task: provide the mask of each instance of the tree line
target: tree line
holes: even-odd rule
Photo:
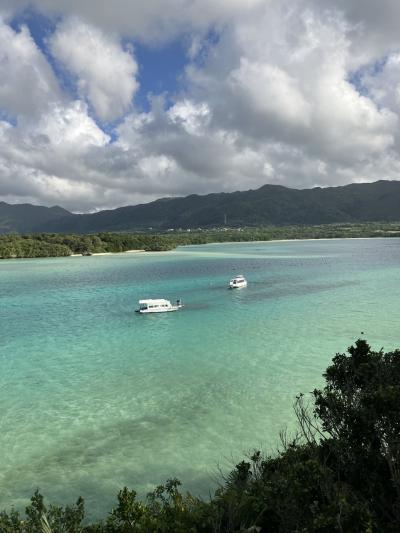
[[[359,340],[344,353],[336,355],[324,374],[325,386],[312,392],[310,398],[301,394],[297,397],[294,406],[298,422],[298,432],[291,436],[281,434],[281,451],[275,456],[266,456],[257,451],[237,465],[221,482],[220,486],[208,501],[181,491],[178,479],[171,479],[151,492],[144,500],[138,498],[136,492],[125,487],[119,492],[115,506],[103,520],[93,523],[85,522],[85,505],[81,497],[74,505],[63,507],[46,504],[41,493],[35,492],[23,516],[16,510],[0,512],[0,532],[5,533],[227,533],[267,533],[400,532],[400,350],[389,352],[373,351],[365,340]]]
[[[273,226],[254,228],[220,228],[212,230],[181,230],[159,233],[144,232],[140,233],[104,233],[80,235],[76,234],[41,233],[27,235],[9,234],[0,236],[0,259],[69,256],[73,254],[90,255],[96,253],[116,253],[134,249],[148,251],[167,251],[183,245],[194,245],[211,243],[265,241],[284,239],[311,239],[334,238],[379,237],[400,237],[400,223],[364,223],[362,224],[332,224],[313,226]]]

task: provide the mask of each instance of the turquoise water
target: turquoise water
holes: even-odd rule
[[[23,507],[37,486],[54,502],[71,502],[79,495],[84,496],[93,517],[104,516],[114,503],[118,489],[126,484],[144,494],[169,477],[180,477],[186,489],[205,496],[214,485],[217,468],[226,469],[256,446],[270,452],[276,448],[279,430],[286,426],[293,427],[292,403],[296,394],[322,384],[321,374],[335,353],[346,349],[363,332],[373,347],[390,349],[400,346],[400,239],[396,239],[344,240],[226,244],[187,247],[166,253],[6,261],[0,263],[0,508]],[[146,316],[133,313],[138,299],[148,297],[180,298],[188,305],[180,312]],[[243,273],[250,283],[247,289],[232,292],[226,289],[231,274]]]

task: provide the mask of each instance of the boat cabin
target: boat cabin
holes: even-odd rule
[[[180,300],[177,300],[176,305],[172,305],[170,301],[165,299],[146,299],[144,300],[139,300],[139,309],[137,309],[137,312],[142,313],[149,313],[162,312],[175,311],[182,307],[182,304]]]
[[[247,287],[247,281],[243,275],[238,275],[230,280],[229,287],[232,288],[240,288]]]

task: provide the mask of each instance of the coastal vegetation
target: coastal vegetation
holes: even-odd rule
[[[277,455],[268,456],[256,451],[239,463],[223,480],[213,496],[207,501],[181,491],[179,480],[171,479],[158,487],[144,499],[138,498],[136,492],[125,487],[118,494],[116,505],[101,522],[90,523],[85,518],[85,505],[80,497],[73,506],[62,507],[45,504],[43,497],[38,491],[33,496],[23,516],[16,510],[0,512],[0,532],[5,533],[168,533],[277,532],[281,533],[332,532],[396,532],[400,530],[400,350],[389,352],[373,351],[365,340],[359,340],[344,354],[337,354],[324,374],[325,386],[307,395],[299,394],[294,405],[298,421],[297,434],[281,433],[281,449]]]
[[[386,222],[399,221],[400,183],[396,181],[387,181],[381,180],[374,183],[355,183],[344,186],[296,190],[278,185],[265,185],[256,190],[241,191],[200,195],[192,194],[186,197],[162,198],[146,204],[127,206],[85,214],[71,213],[58,206],[51,207],[35,206],[27,204],[13,205],[0,202],[0,233],[28,233],[47,232],[83,234],[105,232],[165,231],[169,229],[203,228],[208,229],[229,225],[234,228],[245,227],[335,224],[361,223],[375,221]]]
[[[171,231],[155,233],[151,232],[129,233],[102,233],[81,235],[76,234],[40,233],[30,235],[10,234],[0,236],[0,259],[68,256],[75,254],[90,255],[96,253],[117,253],[132,250],[157,251],[167,251],[183,245],[192,245],[212,243],[262,241],[289,239],[355,238],[368,237],[400,237],[400,223],[331,224],[308,226],[270,226],[254,228],[222,228],[211,230],[201,230]]]

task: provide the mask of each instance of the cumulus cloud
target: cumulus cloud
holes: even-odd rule
[[[87,108],[81,101],[77,101],[66,107],[55,106],[50,113],[42,117],[35,129],[41,135],[47,137],[49,144],[53,147],[62,147],[63,150],[70,150],[75,152],[85,150],[87,146],[104,146],[109,140],[109,136],[104,133],[96,124],[94,120],[87,115]]]
[[[178,36],[182,33],[208,29],[215,25],[223,25],[259,5],[265,4],[265,0],[151,0],[144,2],[128,0],[97,0],[93,2],[77,0],[1,0],[5,10],[9,13],[16,13],[25,7],[32,6],[44,13],[50,15],[66,17],[72,16],[77,17],[108,32],[116,32],[122,35],[140,39],[146,42],[162,42]]]
[[[70,18],[60,24],[50,40],[50,45],[53,55],[72,73],[77,77],[80,94],[90,102],[100,119],[110,121],[118,118],[128,110],[137,87],[137,83],[135,78],[137,71],[137,64],[129,52],[122,49],[118,39],[113,36],[105,35],[102,31],[75,18]]]
[[[60,102],[51,107],[36,121],[23,122],[14,126],[5,121],[0,121],[0,195],[7,201],[30,201],[48,204],[60,203],[69,207],[89,209],[93,208],[93,200],[101,195],[107,181],[103,175],[85,163],[85,159],[97,150],[105,150],[110,139],[88,114],[86,105],[82,102],[76,101],[63,106]]]
[[[41,113],[46,111],[51,104],[62,98],[61,92],[56,78],[46,59],[33,40],[27,27],[23,25],[20,31],[15,31],[0,19],[0,109],[9,116],[13,118],[24,117],[39,117]]]
[[[398,49],[399,45],[398,22],[400,15],[400,3],[395,0],[382,0],[378,2],[374,0],[336,0],[333,2],[330,0],[314,0],[314,5],[317,10],[322,6],[331,10],[333,9],[343,14],[343,18],[347,23],[351,49],[351,53],[348,58],[348,63],[350,67],[357,68],[362,65],[387,54],[390,51]]]
[[[251,62],[246,58],[242,58],[239,68],[231,71],[228,81],[231,91],[252,108],[253,112],[262,114],[266,120],[275,118],[291,125],[301,124],[307,126],[310,121],[310,107],[297,86],[298,81],[276,65],[272,65],[265,62]]]
[[[380,65],[368,65],[360,74],[360,82],[365,90],[367,90],[370,98],[380,106],[398,111],[400,111],[400,52],[390,53]]]
[[[267,183],[308,187],[397,178],[400,165],[400,142],[398,128],[400,109],[400,40],[392,22],[400,12],[396,1],[384,0],[384,11],[378,15],[375,1],[313,0],[149,0],[146,4],[124,0],[89,2],[58,0],[35,0],[31,3],[43,12],[61,17],[53,34],[48,37],[48,47],[58,68],[62,67],[77,80],[78,95],[62,93],[50,64],[25,27],[17,33],[3,22],[0,26],[0,59],[1,78],[0,87],[0,104],[5,120],[0,123],[0,196],[7,200],[30,199],[35,202],[58,203],[79,211],[148,201],[161,196],[255,188]],[[149,111],[142,111],[132,105],[141,78],[133,53],[121,47],[122,37],[156,45],[179,36],[187,43],[187,67],[175,94],[151,95]],[[104,123],[119,119],[114,131],[103,131]],[[17,10],[25,1],[17,0],[7,8]],[[30,83],[29,95],[21,88]],[[8,116],[20,115],[15,124]]]

